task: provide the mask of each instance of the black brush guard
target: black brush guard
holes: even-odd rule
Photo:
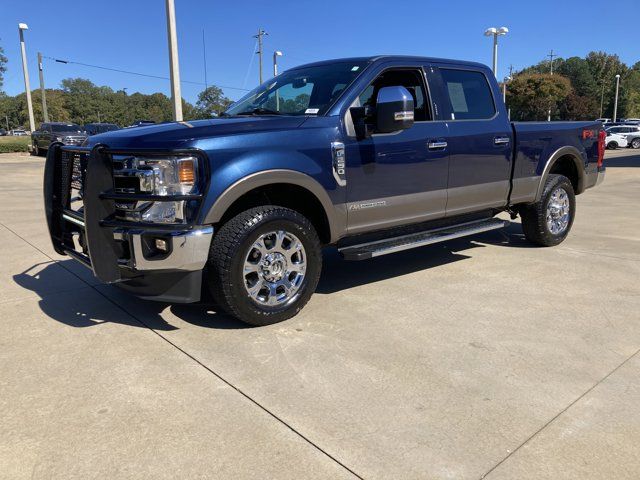
[[[122,247],[114,239],[113,233],[114,227],[103,225],[103,221],[112,218],[115,211],[115,202],[110,199],[103,199],[100,193],[111,191],[113,187],[111,159],[102,148],[66,147],[55,143],[49,149],[45,165],[44,184],[45,213],[52,243],[56,252],[63,255],[69,255],[92,269],[95,276],[107,283],[119,282],[121,278],[119,259],[122,254]],[[72,209],[72,186],[80,189],[83,206],[80,210]]]

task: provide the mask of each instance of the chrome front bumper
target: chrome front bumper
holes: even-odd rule
[[[202,270],[206,263],[214,230],[212,226],[205,226],[186,231],[180,231],[170,232],[150,229],[140,230],[131,230],[117,229],[113,232],[114,240],[128,242],[130,254],[129,258],[120,265],[125,266],[135,271],[147,271],[168,270],[188,272]],[[168,239],[170,247],[169,254],[149,256],[144,248],[145,239],[157,238]]]

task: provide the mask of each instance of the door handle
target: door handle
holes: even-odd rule
[[[495,137],[494,140],[494,145],[505,145],[510,143],[510,138],[505,136],[503,137]]]
[[[446,141],[430,141],[428,144],[428,149],[431,150],[442,150],[447,148],[448,144]]]

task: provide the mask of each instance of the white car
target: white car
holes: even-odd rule
[[[627,138],[627,134],[611,132],[608,129],[606,132],[606,138],[605,140],[606,144],[606,148],[614,150],[620,147],[627,147],[628,145]]]
[[[606,143],[607,148],[614,149],[621,147],[625,147],[632,146],[632,141],[630,136],[640,135],[640,126],[632,125],[618,125],[606,129],[607,134]],[[634,148],[640,148],[640,142],[636,142]]]

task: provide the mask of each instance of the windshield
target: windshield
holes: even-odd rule
[[[303,68],[288,71],[262,84],[231,106],[224,114],[228,115],[323,115],[344,90],[350,85],[366,66],[366,62],[338,62],[330,64]]]
[[[77,132],[81,131],[81,129],[79,125],[74,124],[62,125],[56,124],[52,124],[51,127],[52,132],[64,132],[77,131]]]

